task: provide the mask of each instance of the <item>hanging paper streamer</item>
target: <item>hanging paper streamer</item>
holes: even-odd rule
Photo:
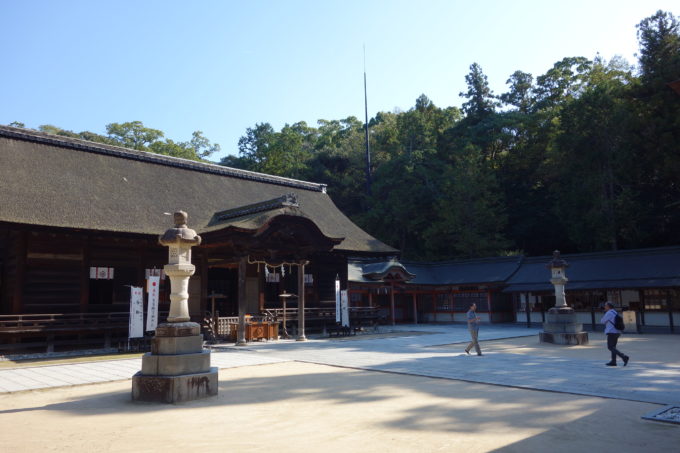
[[[114,278],[114,268],[102,267],[90,267],[90,279],[105,280],[110,280]]]

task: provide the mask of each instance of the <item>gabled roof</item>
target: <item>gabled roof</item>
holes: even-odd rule
[[[189,213],[188,225],[200,234],[230,225],[228,219],[217,226],[214,221],[217,214],[295,193],[299,206],[299,213],[311,219],[328,238],[344,238],[334,250],[382,255],[398,252],[364,232],[339,211],[325,191],[325,185],[268,175],[80,140],[47,134],[30,130],[0,126],[0,222],[57,227],[158,235],[166,230],[169,223],[166,213],[183,210]],[[245,213],[232,222],[244,222],[249,214]]]
[[[394,278],[395,276],[402,281],[410,281],[416,276],[409,272],[401,263],[394,259],[391,260],[373,263],[367,263],[362,266],[362,278],[368,281],[382,281],[387,278],[391,277]]]
[[[584,254],[562,255],[569,265],[566,272],[567,281],[566,290],[604,289],[611,288],[643,288],[680,286],[680,246],[659,248],[630,250]],[[553,287],[550,281],[550,272],[547,265],[553,257],[538,257],[526,258],[519,270],[507,281],[508,285],[503,292],[542,291],[552,291]]]
[[[510,277],[518,268],[522,260],[520,256],[505,257],[438,262],[410,262],[404,261],[399,263],[407,273],[414,274],[414,278],[407,283],[411,285],[472,285],[498,283],[502,283]],[[374,269],[386,268],[391,262],[373,262],[351,261],[349,265],[349,280],[353,282],[360,282],[365,283],[375,281],[365,277]]]

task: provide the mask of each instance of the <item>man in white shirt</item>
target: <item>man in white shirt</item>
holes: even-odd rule
[[[629,361],[629,356],[625,355],[616,348],[619,336],[621,335],[621,331],[615,328],[615,320],[617,313],[612,302],[607,301],[604,305],[605,313],[601,319],[600,322],[604,324],[605,328],[604,332],[607,338],[607,347],[611,354],[611,361],[605,364],[608,366],[617,366],[616,357],[619,356],[623,361],[625,367]]]

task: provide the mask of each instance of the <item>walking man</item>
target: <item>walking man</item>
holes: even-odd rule
[[[611,361],[605,364],[608,366],[617,366],[617,356],[621,357],[621,358],[625,367],[629,361],[629,356],[625,355],[616,348],[619,336],[621,335],[621,331],[615,328],[615,320],[617,313],[612,302],[607,301],[604,305],[605,313],[601,319],[600,322],[604,324],[605,328],[604,332],[607,338],[607,347],[611,354]]]
[[[469,356],[471,348],[474,346],[478,356],[481,356],[482,354],[478,341],[478,335],[480,318],[476,315],[476,304],[473,303],[470,307],[467,313],[467,319],[468,327],[471,337],[471,341],[466,348],[465,351]]]

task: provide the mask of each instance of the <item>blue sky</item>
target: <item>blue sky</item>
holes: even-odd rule
[[[176,141],[189,140],[196,129],[223,148],[220,156],[237,153],[237,139],[258,122],[269,122],[278,130],[286,123],[304,121],[315,126],[318,119],[363,118],[363,48],[365,44],[368,85],[369,117],[379,111],[408,110],[422,92],[438,106],[461,106],[460,91],[466,90],[464,78],[473,62],[480,63],[496,95],[504,92],[506,78],[517,69],[540,76],[558,60],[570,56],[594,57],[598,52],[607,60],[618,54],[634,64],[637,45],[635,24],[660,9],[680,15],[678,0],[618,1],[600,0],[560,2],[545,1],[353,1],[152,1],[0,0],[0,45],[2,49],[0,72],[0,125],[20,120],[30,128],[49,123],[70,130],[104,133],[107,123],[139,120]]]

